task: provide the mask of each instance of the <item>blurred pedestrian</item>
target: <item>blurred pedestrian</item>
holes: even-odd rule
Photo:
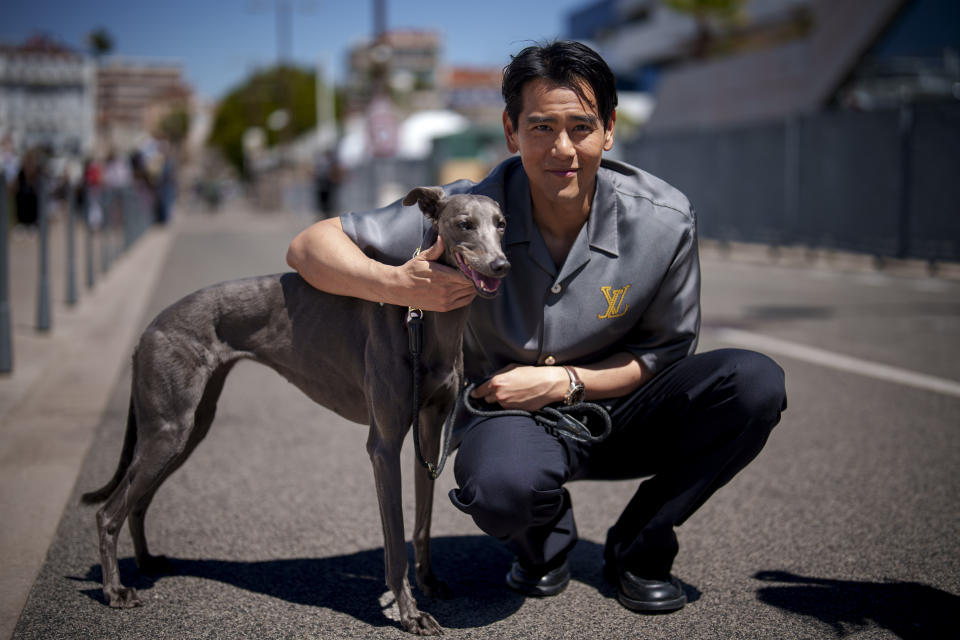
[[[14,148],[13,141],[11,137],[7,134],[0,145],[0,178],[5,179],[7,186],[12,186],[16,179],[20,166],[20,159]]]
[[[137,148],[129,154],[129,159],[133,191],[139,211],[154,217],[156,223],[156,185],[149,171],[144,153]]]
[[[80,206],[85,215],[85,219],[89,227],[95,230],[100,228],[103,223],[103,212],[101,206],[101,192],[103,179],[101,165],[96,159],[91,157],[85,162],[80,191],[81,195]]]
[[[111,150],[108,154],[103,173],[104,186],[109,189],[121,189],[129,185],[131,181],[131,172],[128,165],[119,154]]]
[[[172,216],[172,209],[176,194],[176,171],[171,149],[168,145],[161,145],[160,169],[156,181],[156,204],[155,219],[158,224],[165,224],[169,222]]]
[[[322,218],[328,218],[334,213],[336,205],[338,188],[342,178],[342,171],[335,150],[327,150],[321,155],[316,164],[314,173],[316,202],[316,207]]]
[[[15,201],[17,222],[21,225],[31,228],[37,224],[38,218],[39,197],[38,192],[42,178],[43,164],[41,153],[38,149],[30,149],[25,154],[21,165],[17,173]]]
[[[517,555],[506,578],[507,586],[526,595],[553,596],[569,583],[567,556],[578,538],[567,481],[644,478],[618,520],[608,529],[603,570],[625,608],[641,612],[667,612],[683,607],[687,597],[671,569],[679,548],[675,529],[758,454],[786,406],[783,372],[770,358],[751,351],[728,349],[695,354],[700,326],[700,278],[694,210],[685,196],[667,183],[635,167],[601,158],[613,145],[617,98],[613,74],[597,53],[577,42],[559,42],[523,49],[504,70],[502,89],[506,104],[502,122],[508,150],[519,155],[503,162],[479,185],[464,180],[445,186],[446,193],[486,194],[501,203],[507,220],[503,244],[512,266],[496,297],[474,300],[479,278],[433,262],[443,253],[443,241],[424,229],[421,211],[396,203],[383,209],[317,222],[296,237],[289,248],[288,261],[312,286],[334,293],[440,312],[472,303],[464,339],[464,369],[476,402],[484,401],[495,414],[477,418],[461,408],[456,417],[455,438],[459,443],[451,501],[486,532],[504,542]],[[608,410],[614,432],[602,442],[577,442],[541,425],[532,415],[513,415],[499,410],[537,411],[548,405],[574,406],[585,399],[599,403]],[[430,247],[411,260],[415,247]]]
[[[132,174],[130,163],[120,154],[112,150],[108,154],[103,174],[103,197],[102,202],[104,222],[103,227],[108,230],[121,227],[123,219],[123,209],[124,191],[132,186]]]

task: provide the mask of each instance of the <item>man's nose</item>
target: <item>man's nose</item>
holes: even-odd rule
[[[574,152],[574,146],[570,138],[565,131],[560,131],[555,140],[553,149],[554,155],[562,157],[572,156]]]

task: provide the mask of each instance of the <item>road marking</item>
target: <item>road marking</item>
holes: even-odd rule
[[[798,343],[740,330],[728,328],[720,328],[710,333],[714,338],[722,342],[767,353],[781,355],[814,364],[869,377],[953,396],[960,397],[960,383],[952,380],[924,374],[875,362],[843,355]]]
[[[926,292],[940,293],[948,291],[952,288],[952,284],[945,281],[931,278],[919,279],[912,281],[912,285],[915,290]]]

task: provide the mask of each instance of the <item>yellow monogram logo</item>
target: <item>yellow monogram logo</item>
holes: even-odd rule
[[[629,284],[619,289],[614,289],[610,286],[602,286],[601,290],[606,300],[608,306],[604,313],[598,315],[598,319],[608,319],[620,317],[626,314],[630,306],[624,303],[626,291],[630,288]]]

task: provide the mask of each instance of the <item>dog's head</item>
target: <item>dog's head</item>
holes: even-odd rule
[[[496,295],[502,279],[511,267],[502,250],[502,242],[506,221],[498,204],[491,198],[479,195],[461,194],[447,197],[439,187],[417,187],[404,197],[403,204],[409,206],[417,203],[424,214],[432,223],[444,241],[445,249],[443,261],[452,267],[457,268],[471,280],[480,296],[489,298]]]

